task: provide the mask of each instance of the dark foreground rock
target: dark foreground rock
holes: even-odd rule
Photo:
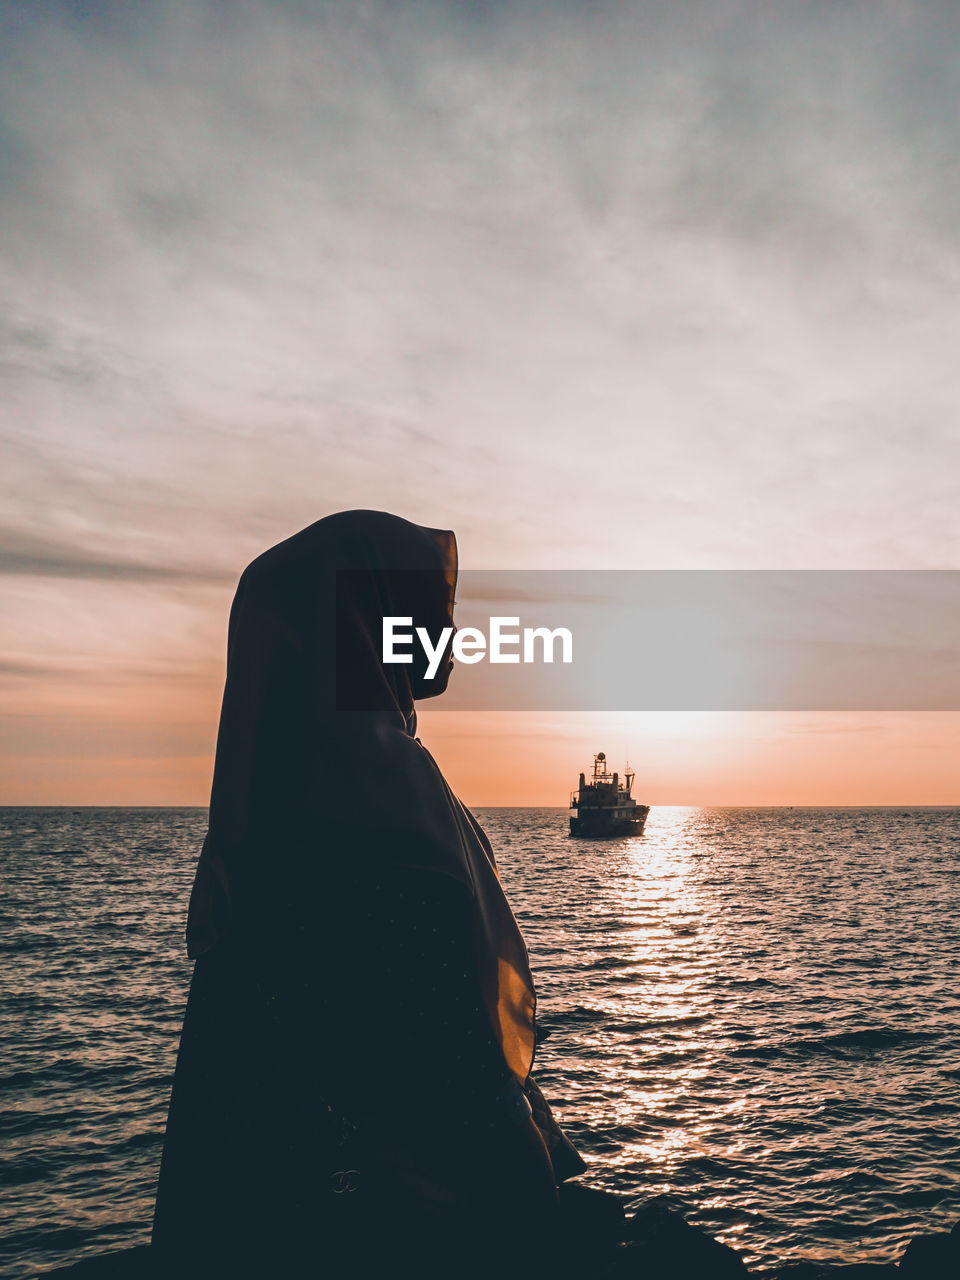
[[[616,1260],[609,1273],[611,1280],[632,1277],[654,1280],[676,1280],[679,1274],[708,1277],[712,1280],[736,1280],[749,1274],[744,1262],[732,1248],[715,1240],[700,1228],[690,1224],[679,1214],[654,1202],[638,1208],[627,1223],[626,1242],[620,1246]]]
[[[901,1275],[905,1277],[934,1277],[938,1280],[941,1276],[960,1277],[960,1220],[950,1232],[918,1236],[910,1242],[900,1263]]]
[[[43,1277],[69,1277],[69,1280],[131,1280],[149,1277],[152,1271],[150,1251],[148,1245],[103,1255],[83,1260],[70,1266],[43,1272]]]
[[[880,1280],[884,1277],[898,1277],[902,1280],[960,1280],[960,1222],[949,1232],[919,1236],[910,1242],[898,1264],[870,1264],[824,1265],[813,1262],[794,1262],[760,1272],[750,1272],[737,1253],[656,1200],[627,1213],[624,1198],[568,1181],[561,1189],[561,1205],[570,1276],[580,1280],[738,1280],[751,1274],[763,1280]],[[88,1259],[74,1265],[42,1273],[47,1280],[169,1280],[155,1272],[148,1246]],[[542,1277],[531,1276],[528,1280],[561,1280],[554,1271]],[[451,1277],[457,1274],[456,1261],[451,1259]]]

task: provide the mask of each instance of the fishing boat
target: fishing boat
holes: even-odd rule
[[[608,772],[606,754],[600,751],[594,756],[593,771],[589,779],[581,771],[577,790],[571,794],[570,805],[569,834],[575,836],[604,837],[642,834],[650,806],[638,804],[631,794],[635,773],[627,763],[622,778],[618,772]]]

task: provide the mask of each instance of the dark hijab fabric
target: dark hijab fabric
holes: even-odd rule
[[[229,619],[227,671],[210,804],[209,828],[190,905],[187,930],[188,953],[195,957],[211,947],[236,910],[243,928],[256,931],[278,889],[322,893],[345,834],[387,862],[432,869],[463,883],[474,900],[479,976],[490,1017],[507,1062],[521,1084],[527,1080],[534,1053],[534,988],[523,938],[500,885],[493,850],[475,819],[452,793],[431,756],[416,737],[415,699],[443,692],[449,668],[430,683],[419,664],[383,664],[381,651],[383,615],[410,617],[434,636],[452,623],[457,567],[456,544],[452,532],[424,528],[385,513],[355,510],[319,521],[256,558],[241,576]],[[278,825],[288,850],[283,867],[263,853],[278,843]]]
[[[526,947],[499,880],[494,854],[479,824],[454,795],[416,734],[415,700],[443,692],[450,663],[428,682],[423,663],[383,664],[380,625],[385,615],[408,617],[435,637],[452,622],[457,566],[455,535],[378,512],[352,510],[318,521],[255,558],[242,573],[230,612],[227,661],[208,824],[188,910],[187,953],[197,961],[181,1042],[158,1194],[153,1243],[177,1259],[178,1218],[208,1240],[195,1256],[199,1275],[220,1274],[210,1257],[226,1257],[214,1239],[242,1219],[267,1221],[274,1196],[274,1222],[324,1218],[306,1169],[311,1159],[322,1166],[331,1123],[351,1125],[324,1098],[347,1099],[392,1132],[390,1113],[406,1105],[390,1092],[389,1081],[403,1079],[411,1110],[429,1114],[431,1090],[453,1111],[459,1048],[483,1067],[498,1099],[521,1098],[520,1124],[536,1124],[559,1182],[587,1168],[558,1126],[530,1074],[535,1042],[535,996]],[[386,1104],[376,1106],[379,1047],[368,1030],[379,990],[390,992],[391,1042],[417,1061],[425,1092],[398,1060],[381,1068]],[[449,972],[476,986],[479,1023],[447,1023],[442,1001],[469,1006],[468,988],[449,986]],[[237,1175],[239,1165],[266,1163],[282,1133],[288,1158],[269,1158],[290,1176]],[[436,1168],[415,1184],[443,1198],[444,1169]],[[440,912],[451,950],[439,951],[430,939]],[[409,939],[419,917],[421,941]]]

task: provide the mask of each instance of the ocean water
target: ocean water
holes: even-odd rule
[[[892,1259],[915,1231],[937,1229],[960,1217],[960,809],[652,809],[645,836],[611,841],[571,840],[562,809],[479,810],[533,958],[542,1033],[534,1073],[591,1168],[584,1179],[632,1197],[662,1196],[761,1266],[798,1257],[842,1261]],[[147,1240],[172,1070],[191,968],[181,944],[187,897],[206,821],[204,809],[0,809],[0,1005],[0,1051],[3,1233],[0,1269],[12,1277]]]

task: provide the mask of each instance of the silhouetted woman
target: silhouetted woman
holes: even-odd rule
[[[382,618],[404,616],[436,637],[451,623],[457,568],[455,536],[378,512],[352,510],[319,521],[258,556],[242,573],[231,608],[227,663],[209,818],[188,912],[188,955],[197,957],[182,1031],[161,1165],[152,1252],[170,1276],[378,1275],[535,1277],[559,1272],[557,1184],[586,1168],[532,1081],[535,997],[524,941],[500,885],[490,844],[416,736],[415,700],[444,691],[451,662],[428,682],[423,663],[383,664],[381,657]]]

